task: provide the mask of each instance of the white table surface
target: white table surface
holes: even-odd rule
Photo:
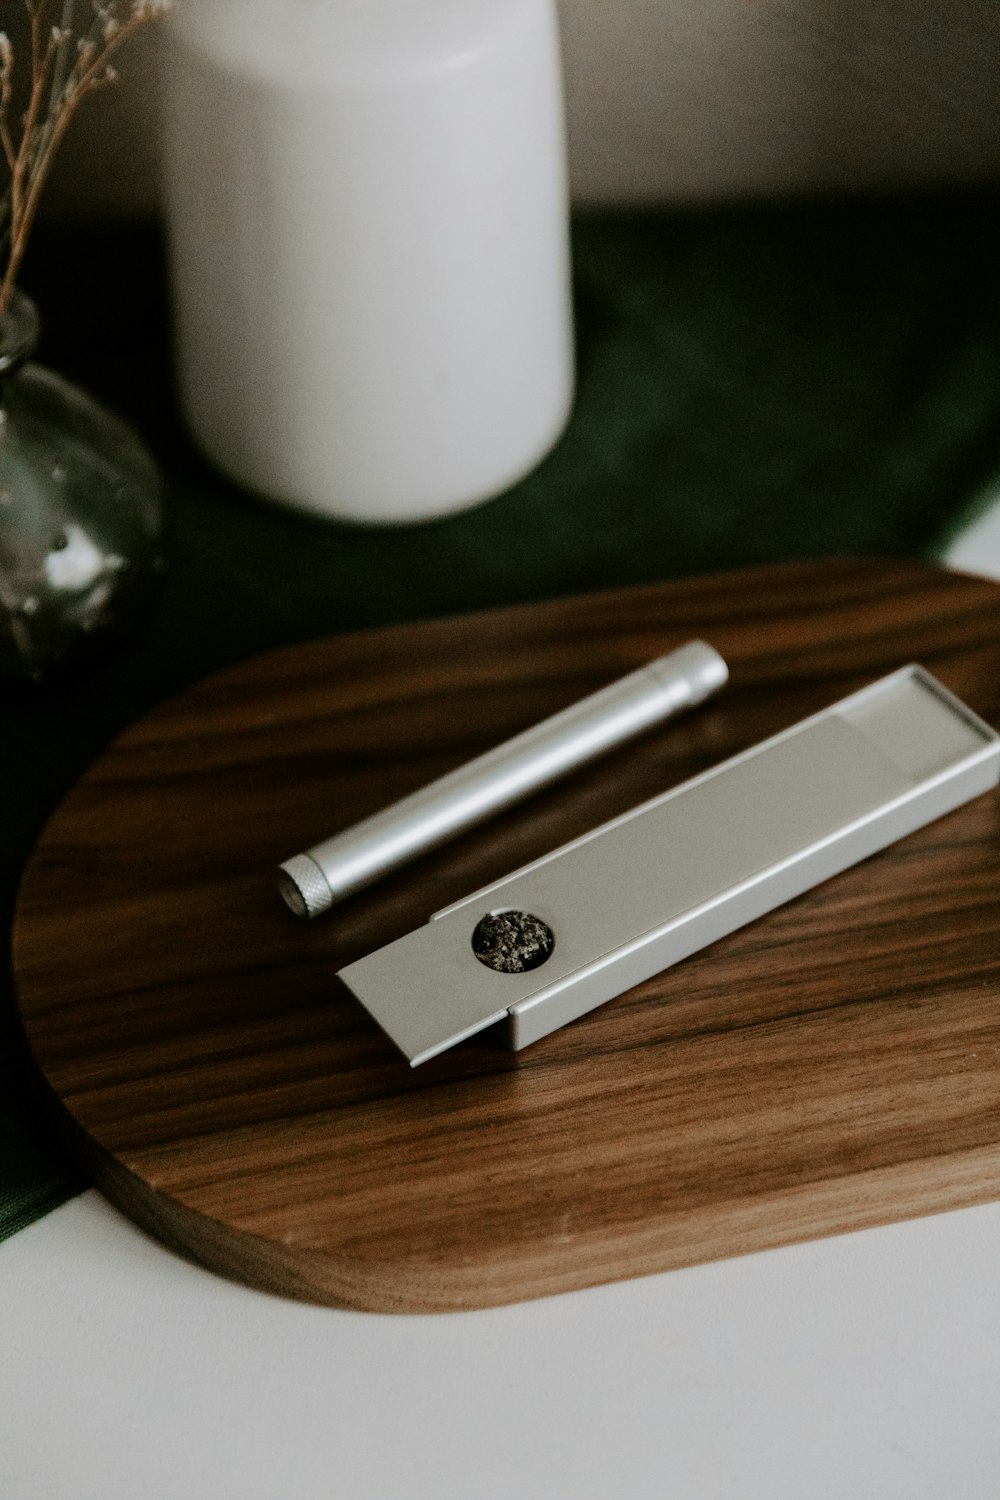
[[[515,1500],[913,1500],[996,1500],[1000,1493],[1000,1203],[498,1310],[424,1318],[357,1314],[291,1303],[226,1282],[174,1256],[137,1230],[94,1192],[87,1192],[0,1246],[0,1500]],[[1000,496],[945,557],[952,565],[1000,578]]]
[[[356,1314],[291,1303],[229,1283],[171,1256],[90,1191],[0,1247],[0,1494],[11,1500],[588,1500],[996,1500],[1000,1484],[1000,1204],[492,1311],[425,1317]]]

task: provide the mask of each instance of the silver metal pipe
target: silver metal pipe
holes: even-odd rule
[[[1000,774],[1000,737],[923,669],[910,665],[433,914],[427,923],[341,970],[338,976],[414,1066],[478,1032],[501,1021],[515,1050],[535,1041],[997,785]],[[844,931],[844,963],[849,966],[850,934]]]
[[[348,829],[283,863],[279,870],[279,890],[288,907],[299,917],[313,918],[409,860],[473,826],[587,762],[683,710],[696,705],[726,684],[729,671],[723,658],[708,644],[697,640],[655,660]]]

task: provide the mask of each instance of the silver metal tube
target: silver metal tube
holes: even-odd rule
[[[697,640],[659,658],[361,822],[283,863],[279,871],[279,888],[286,903],[297,916],[311,918],[422,853],[442,843],[583,764],[684,709],[696,705],[723,686],[729,675],[724,659],[709,645]]]

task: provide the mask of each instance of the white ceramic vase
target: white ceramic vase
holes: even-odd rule
[[[442,515],[497,495],[530,470],[557,440],[569,413],[573,374],[564,128],[555,0],[188,0],[171,19],[165,106],[166,166],[180,384],[191,428],[210,459],[251,489],[303,510],[364,522],[407,522]]]

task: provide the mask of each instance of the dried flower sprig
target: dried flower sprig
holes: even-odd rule
[[[21,80],[17,72],[14,47],[7,33],[0,30],[0,161],[6,166],[7,184],[0,196],[0,316],[6,310],[15,286],[43,188],[62,138],[81,103],[88,95],[114,82],[117,76],[111,59],[138,29],[168,8],[171,0],[24,0],[29,26],[27,96],[26,109],[15,119]]]

